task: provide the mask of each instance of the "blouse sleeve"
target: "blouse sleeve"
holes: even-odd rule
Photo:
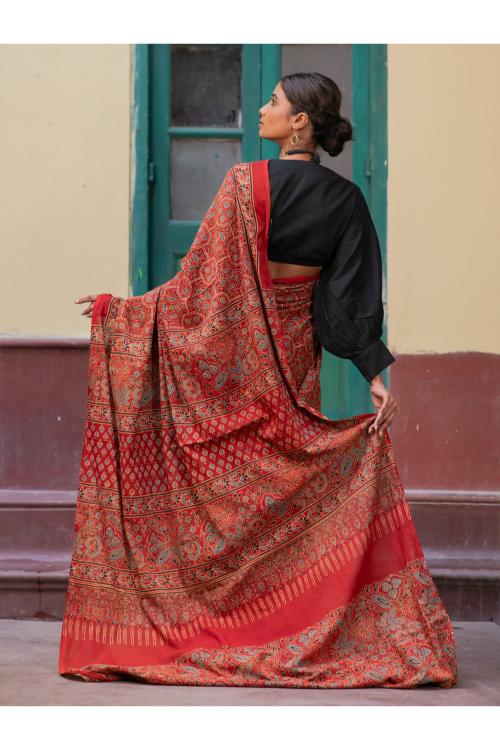
[[[380,372],[396,360],[381,339],[384,314],[382,299],[382,265],[379,241],[364,195],[359,187],[355,186],[354,209],[345,229],[338,239],[331,258],[323,268],[314,292],[313,311],[321,344],[334,355],[351,360],[368,382]]]

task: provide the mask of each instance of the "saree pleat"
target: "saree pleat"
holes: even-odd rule
[[[320,373],[322,352],[311,311],[315,278],[271,279],[267,262],[269,199],[267,160],[237,164],[228,171],[175,277],[145,294],[127,299],[107,294],[97,296],[91,324],[88,395],[75,520],[75,533],[60,645],[59,672],[89,681],[131,679],[159,684],[338,688],[371,686],[409,688],[432,683],[448,688],[457,683],[457,665],[453,627],[428,570],[407,502],[387,430],[381,439],[366,432],[374,413],[334,421],[321,413]]]

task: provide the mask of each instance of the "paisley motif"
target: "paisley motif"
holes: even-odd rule
[[[226,174],[175,277],[140,296],[127,299],[103,293],[96,298],[91,327],[87,407],[75,518],[75,533],[60,645],[59,673],[91,681],[112,681],[126,677],[160,684],[313,687],[412,687],[432,683],[451,688],[458,678],[453,628],[428,570],[394,458],[390,437],[366,436],[373,413],[333,421],[321,412],[321,350],[311,311],[314,277],[272,281],[268,270],[266,241],[270,210],[267,161],[235,164]]]

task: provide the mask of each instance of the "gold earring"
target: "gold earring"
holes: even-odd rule
[[[300,142],[300,138],[299,138],[298,134],[294,133],[290,139],[290,143],[291,145],[295,145]],[[279,154],[279,158],[283,158],[282,159],[286,157],[286,153],[285,149],[281,148]]]

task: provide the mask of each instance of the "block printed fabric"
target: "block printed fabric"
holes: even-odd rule
[[[59,673],[91,681],[130,679],[159,684],[323,688],[454,686],[458,676],[453,627],[428,569],[407,502],[387,430],[382,438],[367,434],[374,412],[333,421],[321,412],[320,384],[321,350],[310,306],[315,279],[288,279],[282,284],[271,279],[266,255],[269,220],[268,160],[237,164],[229,169],[175,277],[142,295],[126,299],[108,294],[97,295],[91,323],[87,403],[70,572],[60,644]]]

